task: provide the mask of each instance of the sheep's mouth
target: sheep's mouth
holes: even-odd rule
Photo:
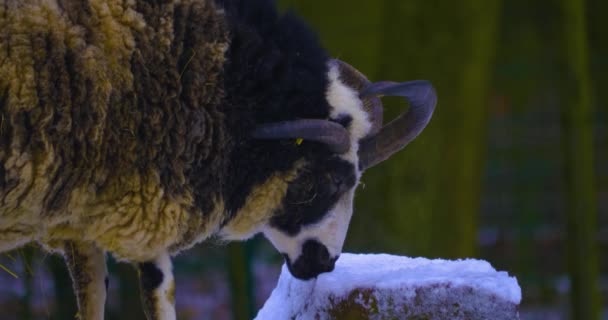
[[[309,280],[315,278],[320,274],[330,272],[334,270],[336,261],[340,256],[331,257],[326,246],[315,240],[308,240],[303,244],[302,253],[293,263],[287,254],[283,254],[289,271],[295,278],[302,280]]]

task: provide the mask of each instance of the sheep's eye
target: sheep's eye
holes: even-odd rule
[[[330,119],[333,121],[338,123],[344,127],[345,128],[349,128],[349,127],[353,120],[351,116],[347,114],[340,114],[334,119]]]
[[[334,185],[335,185],[339,187],[339,189],[343,189],[342,188],[344,184],[344,179],[342,177],[338,176],[333,176],[333,180],[332,178]]]
[[[328,181],[329,186],[330,184],[330,190],[332,194],[343,192],[345,188],[344,178],[338,175],[333,175],[329,174],[327,175]]]

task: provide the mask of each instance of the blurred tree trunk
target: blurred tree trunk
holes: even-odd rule
[[[563,135],[563,139],[566,161],[565,176],[567,181],[568,201],[567,223],[568,235],[568,259],[572,286],[571,295],[573,319],[599,319],[598,264],[596,243],[597,231],[596,200],[595,196],[593,136],[593,114],[591,102],[591,85],[589,73],[588,50],[584,0],[560,0],[563,20],[563,44],[565,76],[563,78],[563,87],[561,91]]]
[[[608,83],[608,19],[606,19],[606,12],[608,12],[608,2],[604,0],[588,0],[586,4],[588,9],[585,13],[588,17],[587,25],[589,26],[588,30],[589,46],[591,57],[591,74],[595,89],[594,93],[597,98],[596,105],[598,105],[601,113],[605,117],[599,121],[603,123],[608,122],[608,91],[604,89]],[[608,146],[603,147],[608,148]]]
[[[608,127],[608,90],[606,90],[608,83],[608,19],[606,19],[606,12],[608,12],[608,1],[602,0],[588,0],[586,14],[588,18],[587,22],[588,28],[590,56],[591,58],[590,65],[593,93],[593,97],[592,101],[598,115],[597,122],[604,125],[604,128]],[[598,141],[604,141],[603,145],[599,145],[598,155],[603,155],[603,159],[608,158],[608,130],[603,130],[603,136],[598,137]],[[598,176],[597,187],[604,190],[608,189],[608,175]],[[605,268],[608,264],[608,259],[604,256],[600,256],[601,266]],[[601,218],[608,216],[608,212],[599,212]],[[604,252],[608,247],[604,243],[599,252]],[[600,167],[606,163],[602,162],[596,164],[596,168]]]
[[[253,292],[253,279],[251,267],[251,242],[241,243],[232,242],[228,246],[228,275],[230,280],[231,290],[233,319],[236,320],[243,320],[254,319],[256,310],[255,305],[255,300]]]
[[[608,85],[608,19],[606,19],[606,12],[608,12],[608,1],[602,0],[587,0],[588,29],[591,54],[591,71],[593,91],[593,100],[597,117],[596,122],[604,125],[604,130],[599,132],[603,132],[603,136],[598,136],[596,142],[596,159],[604,159],[596,163],[596,168],[605,168],[608,157],[608,90],[605,89]],[[608,270],[608,256],[600,253],[608,252],[608,244],[605,242],[600,242],[599,255],[598,259],[600,268],[603,271]],[[608,190],[608,174],[601,175],[596,173],[597,180],[596,183],[598,190]],[[608,211],[602,211],[598,211],[600,224],[608,219]],[[604,301],[608,296],[604,294]],[[597,144],[598,140],[604,143]]]
[[[366,173],[357,201],[348,245],[375,250],[448,257],[474,256],[476,252],[477,228],[481,178],[485,148],[486,107],[491,71],[491,62],[495,49],[495,33],[499,16],[499,0],[433,1],[408,1],[394,0],[355,2],[342,0],[329,2],[318,0],[283,0],[283,4],[295,7],[320,33],[324,44],[333,55],[350,63],[374,80],[389,79],[399,81],[418,79],[430,79],[438,88],[439,102],[435,117],[420,138],[390,160]],[[406,109],[403,102],[385,98],[388,118]]]

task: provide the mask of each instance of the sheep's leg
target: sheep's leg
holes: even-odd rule
[[[65,261],[71,276],[79,310],[79,319],[86,320],[103,320],[107,286],[108,282],[106,264],[104,252],[91,243],[66,241],[63,252]]]
[[[144,311],[148,320],[176,320],[174,303],[175,285],[172,270],[172,264],[169,255],[165,253],[152,261],[138,264],[139,276],[140,276],[141,294]]]

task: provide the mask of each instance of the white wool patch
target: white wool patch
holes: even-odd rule
[[[288,255],[291,261],[296,261],[301,254],[302,247],[307,240],[312,239],[316,239],[327,248],[331,257],[336,257],[341,253],[343,245],[347,232],[352,213],[352,205],[354,194],[354,189],[343,195],[336,205],[320,222],[302,227],[301,231],[295,236],[290,236],[276,229],[269,226],[264,229],[264,234],[280,252]]]
[[[348,115],[352,117],[352,121],[348,129],[350,134],[351,142],[351,149],[345,154],[341,158],[353,163],[358,163],[358,156],[359,140],[368,134],[372,125],[357,92],[353,89],[343,83],[340,79],[339,66],[330,64],[328,75],[329,84],[326,93],[326,98],[331,108],[330,117],[334,119],[342,115]],[[357,169],[357,178],[359,178],[359,173]]]

